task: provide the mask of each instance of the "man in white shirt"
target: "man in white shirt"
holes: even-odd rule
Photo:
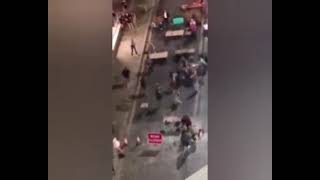
[[[115,138],[113,138],[113,147],[116,151],[117,149],[117,152],[122,151],[120,147],[121,144],[119,140],[118,142],[118,140],[115,136]]]
[[[165,9],[164,11],[164,12],[163,16],[165,23],[169,23],[169,15],[167,11]]]

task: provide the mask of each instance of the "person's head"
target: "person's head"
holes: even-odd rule
[[[185,114],[186,115],[183,115],[182,119],[189,119],[189,116]]]

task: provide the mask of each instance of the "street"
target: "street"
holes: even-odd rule
[[[203,36],[199,27],[196,38],[192,40],[188,37],[167,40],[164,35],[165,31],[159,33],[158,31],[152,30],[150,40],[155,47],[155,51],[169,51],[169,56],[165,64],[158,64],[154,65],[153,71],[150,75],[146,77],[146,86],[145,97],[136,100],[136,107],[134,110],[134,114],[129,126],[128,139],[129,145],[127,149],[125,158],[119,159],[119,163],[115,164],[116,174],[113,180],[161,180],[165,179],[170,180],[184,180],[200,169],[208,164],[207,160],[208,152],[207,136],[208,122],[207,112],[208,96],[208,83],[207,74],[204,78],[204,85],[200,87],[199,93],[192,98],[188,98],[194,91],[193,87],[182,87],[179,89],[181,97],[182,103],[175,113],[177,116],[190,115],[195,129],[204,128],[204,136],[196,142],[196,151],[186,156],[182,151],[180,147],[180,135],[165,135],[162,145],[151,145],[147,143],[147,134],[150,132],[160,132],[163,118],[170,111],[170,107],[174,99],[172,94],[164,95],[162,100],[158,102],[155,97],[155,86],[158,82],[165,91],[169,86],[169,73],[175,71],[177,66],[175,59],[174,51],[183,48],[195,48],[197,53],[193,55],[195,59],[199,59],[198,51],[202,51],[203,45]],[[160,0],[157,14],[165,9],[169,12],[171,16],[182,15],[182,11],[180,9],[180,5],[184,2],[180,1]],[[155,112],[148,114],[141,114],[140,104],[146,102],[151,108],[155,108]],[[140,137],[142,144],[136,148],[136,137]]]

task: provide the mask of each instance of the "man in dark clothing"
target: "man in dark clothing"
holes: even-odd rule
[[[141,91],[141,96],[145,96],[146,84],[144,76],[142,76],[141,80],[140,78],[140,82],[142,93]]]
[[[115,25],[117,16],[116,15],[116,14],[113,10],[112,14],[113,20],[113,25]]]
[[[137,56],[138,54],[134,40],[132,38],[131,43],[131,53],[132,57],[134,54],[134,52]]]
[[[184,125],[189,128],[189,126],[190,128],[192,124],[191,119],[188,115],[184,115],[181,120],[182,125]]]
[[[145,78],[143,76],[140,81],[142,89],[145,90],[146,89],[146,85]]]
[[[131,30],[135,29],[134,20],[134,14],[132,13],[128,13],[127,15],[129,20],[128,24]]]
[[[157,100],[160,101],[162,98],[162,94],[160,85],[157,84],[156,86],[155,95]]]
[[[126,67],[125,66],[122,72],[123,77],[127,79],[131,78],[130,77],[130,70]]]
[[[122,72],[122,75],[125,79],[125,84],[127,87],[130,77],[130,70],[126,67],[125,67]]]

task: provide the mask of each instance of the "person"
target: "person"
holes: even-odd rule
[[[160,31],[163,31],[164,29],[164,25],[162,19],[160,22],[159,20],[159,25],[158,26]]]
[[[164,12],[163,17],[166,24],[170,23],[169,22],[169,15],[167,11],[165,9]]]
[[[184,127],[181,133],[181,141],[182,145],[186,146],[189,150],[190,146],[196,141],[197,132],[196,134],[191,126],[189,126],[185,128]]]
[[[200,85],[198,81],[199,80],[196,80],[193,86],[194,88],[194,90],[193,93],[188,97],[191,98],[195,96],[199,93]]]
[[[146,65],[146,72],[144,72],[148,75],[150,75],[153,71],[153,65],[152,60],[148,59],[147,58]]]
[[[131,39],[131,54],[133,57],[134,53],[137,55],[138,55],[137,48],[136,50],[136,45],[134,39]]]
[[[130,29],[131,29],[130,22],[129,14],[127,13],[126,13],[122,16],[124,16],[125,26],[129,28]]]
[[[204,132],[204,130],[203,129],[199,129],[198,132],[198,139],[199,139],[203,136]]]
[[[190,117],[188,115],[184,115],[181,120],[181,123],[182,125],[187,127],[187,128],[192,126],[192,122]]]
[[[149,47],[153,48],[152,49],[152,52],[156,52],[156,50],[154,45],[150,40],[148,43]],[[150,49],[149,48],[149,50],[150,50]]]
[[[115,152],[117,152],[119,157],[124,157],[124,152],[121,146],[121,142],[115,137],[114,136],[113,143],[113,149],[117,151]]]
[[[178,91],[174,93],[174,97],[172,107],[171,105],[171,110],[174,111],[176,111],[178,108],[181,103],[182,105],[182,102],[180,98],[180,94]]]
[[[126,67],[125,66],[122,72],[122,74],[125,79],[129,79],[130,77],[130,70]]]
[[[128,146],[128,142],[127,138],[124,138],[123,142],[120,146],[121,149],[123,149]]]
[[[198,77],[197,75],[197,71],[196,67],[191,67],[190,70],[190,78],[192,81],[196,81]]]
[[[126,0],[122,0],[121,4],[123,9],[126,10],[127,10],[128,6],[127,1]]]
[[[119,20],[120,23],[123,27],[124,25],[125,24],[123,15],[120,15]]]
[[[133,17],[132,13],[126,13],[126,14],[128,21],[128,25],[131,30],[133,30],[135,27],[133,21]]]
[[[127,25],[130,30],[131,30],[130,16],[129,13],[126,12],[124,15],[125,20]]]
[[[154,30],[155,29],[157,28],[157,24],[153,21],[152,21],[151,26]]]
[[[127,27],[128,23],[127,25],[128,21],[128,20],[126,16],[124,15],[126,14],[122,14],[120,17],[120,23],[121,23],[123,28],[127,28]]]
[[[142,91],[141,95],[144,96],[145,95],[146,85],[146,84],[144,76],[142,76],[141,80],[140,78],[140,83],[142,90]]]
[[[125,79],[125,84],[127,87],[130,77],[130,70],[126,67],[125,66],[122,72],[122,75]]]
[[[132,22],[134,29],[136,26],[136,22],[137,24],[136,19],[136,14],[133,12],[131,12]]]
[[[115,25],[117,21],[117,17],[115,12],[113,10],[112,14],[113,20],[113,25]]]
[[[199,60],[202,65],[207,66],[207,62],[205,60],[203,56],[202,57],[201,55]]]
[[[145,90],[146,88],[146,84],[144,76],[143,76],[140,81],[142,89]]]
[[[178,76],[180,75],[176,72],[171,72],[170,75],[170,87],[174,94],[175,92],[176,94],[176,92],[179,87]]]
[[[203,25],[203,33],[204,37],[208,37],[208,24],[206,21]]]
[[[190,29],[193,34],[194,36],[197,30],[197,26],[196,22],[192,17],[189,24]]]
[[[136,141],[136,146],[137,146],[141,145],[141,141],[139,136],[137,136]]]
[[[162,98],[162,94],[160,85],[158,83],[156,84],[155,95],[156,98],[159,102]]]

